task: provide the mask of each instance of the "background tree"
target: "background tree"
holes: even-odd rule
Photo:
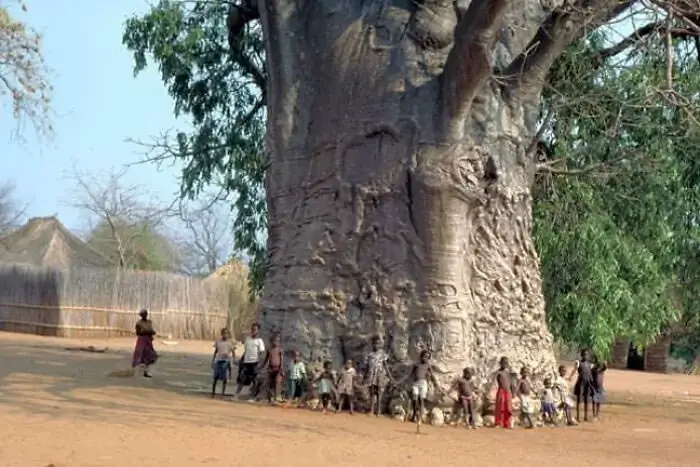
[[[164,82],[175,103],[174,115],[190,117],[191,132],[166,133],[150,142],[140,142],[147,150],[147,160],[159,163],[174,159],[183,161],[185,165],[182,176],[182,196],[192,200],[213,184],[231,194],[234,242],[250,259],[252,288],[257,291],[261,290],[266,261],[266,237],[267,217],[263,186],[264,175],[267,162],[263,144],[266,94],[265,85],[264,46],[260,27],[247,28],[245,37],[229,33],[229,11],[233,14],[240,11],[224,1],[184,2],[160,1],[145,16],[127,20],[123,42],[134,54],[136,75],[147,66],[147,60],[150,54],[158,65]]]
[[[144,188],[137,186],[128,186],[122,182],[125,172],[112,172],[103,177],[90,176],[74,169],[73,178],[76,184],[75,195],[70,204],[81,210],[90,216],[92,222],[87,239],[88,244],[114,261],[114,265],[119,267],[148,270],[167,270],[174,271],[180,269],[179,251],[162,232],[166,225],[166,221],[175,214],[171,205],[166,205],[154,199],[148,200],[148,193]]]
[[[544,10],[538,1],[475,0],[454,5],[430,0],[415,2],[366,2],[352,6],[323,1],[305,6],[283,0],[234,4],[228,9],[229,56],[224,59],[238,72],[225,75],[246,85],[259,84],[241,64],[257,50],[245,41],[261,37],[254,21],[260,19],[266,43],[267,61],[259,94],[267,103],[269,164],[266,168],[270,263],[264,297],[264,322],[268,328],[285,327],[287,339],[311,357],[325,358],[362,352],[368,333],[386,334],[398,361],[422,347],[433,348],[441,371],[451,373],[471,361],[484,377],[496,361],[496,349],[541,372],[552,366],[550,338],[545,328],[537,257],[531,241],[531,189],[535,171],[560,172],[549,160],[537,162],[538,115],[549,106],[569,105],[570,94],[556,100],[544,90],[551,64],[574,42],[621,15],[632,15],[644,25],[630,38],[611,45],[614,55],[596,55],[588,68],[608,67],[611,57],[635,48],[650,31],[667,40],[695,34],[697,11],[691,2],[658,2],[653,9],[640,1],[603,0],[555,2]],[[193,8],[162,1],[143,17],[129,22],[124,42],[135,52],[137,66],[143,66],[146,53],[152,53],[181,111],[187,103],[206,102],[212,105],[186,108],[192,112],[221,107],[217,84],[200,79],[217,68],[199,58],[222,45],[224,3],[198,2]],[[586,271],[600,279],[623,271],[628,291],[621,294],[615,312],[629,309],[629,290],[642,291],[632,277],[658,271],[633,238],[621,235],[616,245],[599,241],[638,269]],[[595,214],[588,219],[589,245],[615,230],[611,219]],[[204,145],[181,156],[214,171],[222,159]],[[600,199],[600,191],[586,196],[587,184],[575,187],[571,201]],[[679,107],[681,93],[668,86],[656,92]],[[605,328],[596,321],[575,339],[584,341]],[[670,312],[638,333],[657,333]],[[196,83],[210,91],[204,101],[194,90]],[[249,134],[234,126],[227,129],[240,140]],[[214,111],[205,114],[229,123],[234,120]],[[575,135],[580,124],[570,119],[569,135]],[[595,162],[577,170],[580,175],[599,165]],[[568,312],[582,304],[556,306]],[[664,11],[661,24],[651,15]],[[611,327],[603,339],[609,340],[616,330]],[[605,289],[612,301],[616,288]],[[667,290],[659,280],[654,291]]]
[[[26,206],[21,205],[17,200],[15,196],[15,185],[10,182],[0,183],[0,236],[6,235],[19,226],[23,222],[26,211]]]
[[[204,275],[211,274],[228,261],[234,251],[232,222],[230,220],[230,206],[221,201],[218,196],[214,196],[209,199],[203,199],[193,207],[184,203],[180,205],[179,215],[184,232],[178,242],[182,257],[183,267],[185,272],[192,275]]]
[[[14,117],[21,121],[24,117],[29,120],[41,136],[47,136],[52,133],[51,120],[51,101],[52,89],[48,77],[48,73],[42,52],[41,36],[34,31],[24,22],[18,19],[27,8],[24,1],[2,0],[0,4],[0,99],[7,99],[11,104]]]

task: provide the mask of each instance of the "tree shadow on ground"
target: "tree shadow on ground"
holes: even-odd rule
[[[140,421],[187,422],[204,426],[226,428],[233,424],[250,432],[276,438],[275,432],[300,431],[322,435],[330,430],[360,436],[370,436],[366,433],[352,430],[339,424],[330,425],[319,420],[320,425],[294,420],[289,411],[243,402],[234,403],[210,398],[211,382],[210,361],[206,356],[169,350],[162,353],[151,379],[137,375],[133,377],[109,377],[109,373],[119,368],[126,369],[131,358],[129,352],[119,350],[96,353],[66,350],[66,346],[56,344],[32,345],[5,341],[0,338],[0,400],[11,410],[52,417],[67,417],[89,421],[112,421],[129,420],[129,424]],[[231,394],[235,389],[235,384],[230,384],[227,393]],[[192,404],[197,399],[204,404]]]

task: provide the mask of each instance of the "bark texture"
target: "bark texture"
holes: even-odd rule
[[[262,329],[281,331],[286,348],[297,348],[311,362],[360,357],[368,348],[371,335],[382,335],[399,374],[424,348],[431,349],[441,378],[453,377],[466,365],[474,367],[482,383],[495,371],[499,357],[509,356],[516,371],[525,364],[538,374],[554,370],[552,338],[546,326],[538,257],[532,242],[531,187],[535,163],[527,152],[536,129],[537,93],[529,81],[526,96],[510,91],[492,75],[494,69],[506,69],[527,46],[548,14],[538,0],[456,2],[440,0],[259,0],[260,15],[268,46],[268,145],[271,160],[267,178],[270,265],[263,298]]]

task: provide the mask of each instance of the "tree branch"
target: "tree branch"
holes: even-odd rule
[[[533,97],[540,92],[546,76],[556,58],[560,56],[571,43],[583,35],[587,29],[595,28],[609,21],[630,8],[635,0],[577,0],[570,5],[555,9],[547,18],[540,27],[532,40],[522,53],[513,60],[506,68],[503,73],[504,84],[513,96],[525,96]]]
[[[670,28],[670,30],[665,26],[666,20],[651,23],[639,28],[619,42],[613,46],[600,50],[597,55],[598,62],[595,66],[601,66],[605,60],[613,57],[623,52],[634,45],[647,36],[657,33],[670,33],[672,38],[685,38],[698,37],[700,33],[687,28]]]
[[[242,4],[238,5],[231,3],[229,7],[227,18],[228,41],[231,52],[232,59],[242,67],[245,71],[251,75],[254,81],[261,91],[263,98],[266,94],[266,80],[263,72],[243,50],[242,37],[245,26],[252,21],[259,19],[258,0],[244,0]]]
[[[496,41],[498,31],[501,29],[509,0],[473,0],[455,28],[453,48],[449,52],[441,78],[442,84],[441,92],[443,116],[442,124],[444,124],[449,136],[460,137],[458,133],[469,113],[473,101],[482,85],[492,75],[492,51]]]

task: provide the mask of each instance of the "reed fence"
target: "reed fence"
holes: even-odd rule
[[[0,263],[0,330],[66,337],[105,337],[133,335],[139,309],[148,308],[158,333],[180,339],[213,339],[229,321],[229,289],[219,282],[161,272],[127,271],[112,269],[73,268],[66,270],[15,264]]]

